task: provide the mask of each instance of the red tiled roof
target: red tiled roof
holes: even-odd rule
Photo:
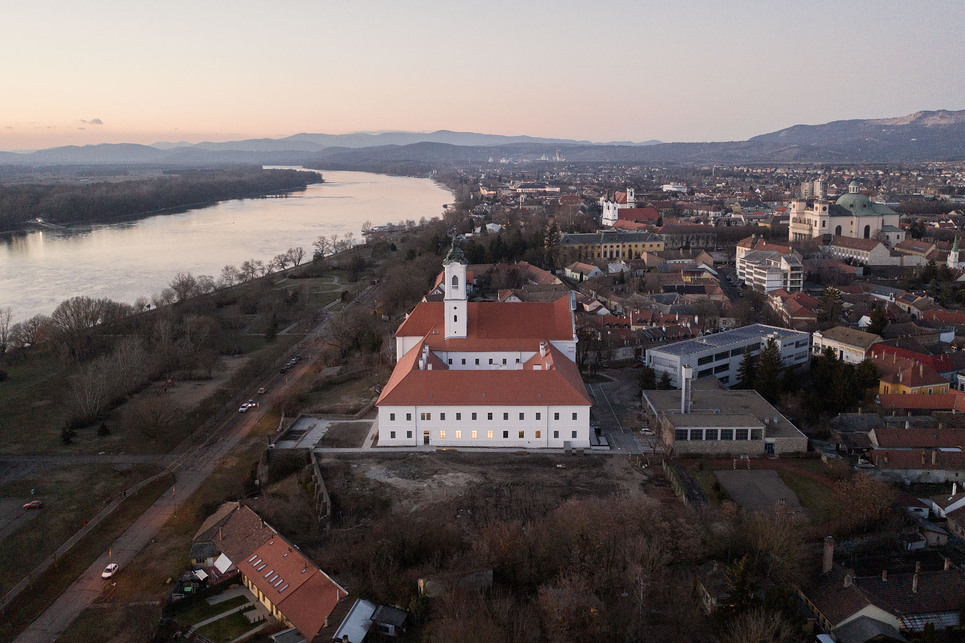
[[[947,380],[929,366],[926,367],[923,363],[918,363],[897,372],[884,375],[880,380],[887,383],[914,388],[929,386],[939,386],[945,384],[949,384]]]
[[[927,428],[910,428],[906,429],[900,428],[880,427],[874,429],[875,443],[882,448],[938,448],[965,447],[965,428],[945,428],[941,429]]]
[[[923,319],[937,321],[948,324],[965,325],[965,312],[950,311],[943,309],[926,310],[922,315]]]
[[[840,247],[865,251],[871,251],[882,243],[875,239],[858,239],[849,237],[835,236],[831,242],[831,246]]]
[[[615,229],[620,229],[632,231],[646,230],[651,226],[646,223],[641,223],[639,222],[619,219],[613,223],[611,227]]]
[[[882,407],[886,410],[910,410],[933,411],[965,411],[965,394],[958,391],[953,391],[943,394],[928,395],[912,394],[882,394],[878,395]]]
[[[619,220],[632,221],[655,222],[660,216],[656,209],[648,206],[643,208],[627,208],[619,209],[617,213]]]
[[[252,556],[238,564],[239,569],[298,630],[302,635],[311,640],[325,624],[325,620],[339,601],[347,596],[347,591],[318,569],[296,549],[279,536],[263,544]]]
[[[518,371],[514,363],[506,370],[474,370],[450,369],[446,366],[421,371],[418,367],[423,344],[418,344],[400,359],[376,403],[380,406],[443,405],[572,405],[583,406],[591,403],[575,363],[549,344],[546,358],[540,358],[539,352]],[[542,370],[535,370],[536,363],[542,366]]]
[[[513,350],[509,348],[497,348],[523,345],[532,350],[533,341],[547,340],[552,341],[574,341],[574,332],[568,297],[562,297],[553,302],[468,302],[467,309],[468,316],[467,339],[444,339],[444,302],[420,302],[395,333],[395,337],[425,337],[431,348],[445,348],[449,350],[469,350],[482,345],[497,350]]]

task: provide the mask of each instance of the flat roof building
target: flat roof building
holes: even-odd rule
[[[715,376],[725,385],[734,385],[737,381],[737,375],[745,350],[749,349],[752,355],[757,355],[769,339],[773,338],[779,344],[783,366],[790,367],[808,364],[809,357],[810,333],[760,324],[753,324],[723,332],[704,336],[646,350],[646,364],[655,370],[658,379],[666,372],[675,388],[680,386],[680,374],[682,366],[691,366],[696,378]]]

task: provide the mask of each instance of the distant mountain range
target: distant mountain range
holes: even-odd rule
[[[965,111],[924,111],[898,118],[836,121],[818,125],[798,125],[743,141],[696,143],[663,143],[659,141],[597,143],[564,139],[493,135],[442,130],[429,133],[397,132],[375,132],[334,135],[304,133],[278,139],[255,139],[218,143],[161,142],[153,145],[117,144],[57,147],[29,153],[0,152],[0,165],[122,165],[139,164],[189,166],[231,163],[297,164],[322,169],[363,169],[387,171],[404,168],[426,169],[438,164],[478,162],[503,159],[536,161],[555,158],[557,151],[570,162],[666,163],[891,163],[965,159]]]

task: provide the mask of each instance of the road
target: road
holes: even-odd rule
[[[172,458],[169,468],[175,475],[175,484],[150,507],[69,587],[17,638],[18,643],[55,641],[84,610],[88,608],[103,592],[107,582],[99,576],[109,562],[118,563],[121,574],[145,545],[150,542],[169,518],[173,515],[218,467],[225,457],[231,453],[255,426],[265,411],[257,410],[246,414],[230,413],[215,425],[202,443]],[[278,395],[297,380],[322,353],[318,340],[326,323],[323,319],[305,339],[301,348],[292,349],[304,357],[289,373],[288,377],[282,377],[275,371],[263,380],[252,384],[252,389],[262,385],[270,388],[270,396]],[[129,456],[67,456],[72,457],[133,457]],[[17,456],[43,458],[57,456]]]
[[[100,454],[96,455],[90,454],[16,455],[0,455],[0,486],[10,482],[36,473],[71,465],[92,464],[106,464],[122,466],[132,466],[146,464],[157,464],[163,467],[169,466],[177,457],[172,454],[121,455]]]
[[[655,438],[646,436],[640,433],[643,423],[639,407],[639,386],[637,382],[638,374],[637,369],[612,369],[600,372],[611,381],[588,384],[588,389],[594,401],[592,412],[593,423],[600,427],[602,434],[606,437],[613,453],[653,454],[659,450]]]

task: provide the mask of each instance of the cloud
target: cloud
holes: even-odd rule
[[[104,124],[102,120],[98,118],[92,118],[94,119],[87,120],[81,119],[80,122],[83,123],[90,125],[102,125]]]

